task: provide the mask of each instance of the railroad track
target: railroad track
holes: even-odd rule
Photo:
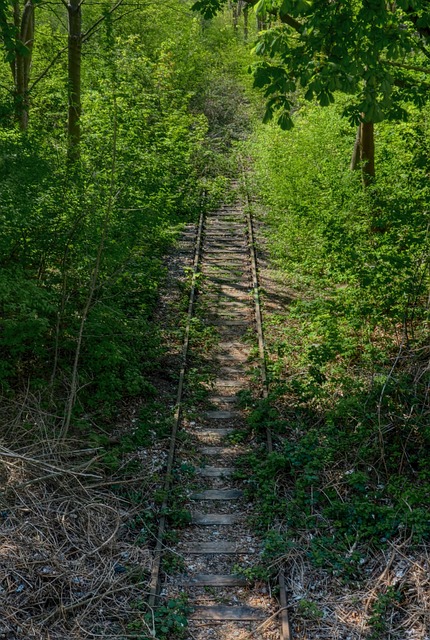
[[[244,576],[259,551],[259,543],[247,524],[248,507],[243,497],[243,487],[232,477],[238,456],[246,451],[246,445],[242,444],[241,431],[245,430],[244,418],[236,406],[238,392],[249,388],[251,371],[248,362],[251,346],[248,338],[251,331],[258,339],[262,394],[267,395],[262,321],[258,290],[258,273],[254,242],[253,224],[250,208],[241,202],[225,205],[201,218],[197,230],[191,290],[183,349],[174,425],[170,446],[164,490],[165,499],[161,512],[167,511],[175,466],[182,460],[175,460],[177,430],[186,430],[188,438],[198,455],[196,487],[189,495],[187,507],[191,513],[191,524],[178,532],[178,542],[170,548],[182,564],[181,574],[169,578],[162,575],[161,567],[166,529],[165,515],[161,517],[154,557],[149,603],[152,610],[164,601],[174,600],[186,592],[192,611],[189,618],[189,640],[223,640],[253,638],[291,640],[283,575],[279,577],[279,602],[272,598],[266,585],[249,583]],[[182,416],[182,403],[189,346],[190,325],[196,306],[201,306],[198,312],[207,324],[215,327],[219,339],[215,354],[216,376],[209,395],[210,407],[191,421]],[[198,297],[196,285],[199,273],[204,274]],[[273,440],[267,432],[267,446],[271,450]]]

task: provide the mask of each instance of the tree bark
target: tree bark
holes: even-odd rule
[[[248,18],[249,8],[248,4],[245,4],[244,7],[243,11],[244,19],[244,28],[243,26],[244,32],[244,39],[246,43],[248,41],[249,31]]]
[[[81,65],[82,33],[81,29],[82,23],[81,5],[80,0],[70,0],[67,6],[68,14],[68,27],[69,31],[68,36],[68,154],[69,160],[75,161],[79,156],[79,147],[81,136],[81,128],[80,124],[81,110]]]
[[[361,122],[358,127],[351,160],[350,167],[351,172],[352,171],[359,169],[360,153],[361,131]]]
[[[362,122],[361,126],[360,156],[362,168],[363,184],[366,187],[372,183],[375,177],[375,154],[374,131],[374,122]]]
[[[11,63],[11,69],[14,83],[15,115],[21,130],[27,129],[29,117],[29,84],[34,38],[35,20],[33,0],[26,0],[21,16],[21,9],[19,0],[15,0],[13,6],[14,24],[16,28],[16,52],[14,60]]]
[[[237,0],[237,2],[232,2],[231,5],[233,21],[233,27],[236,33],[238,29],[238,23],[240,15],[240,0]]]
[[[365,187],[369,186],[375,177],[375,154],[374,131],[374,122],[362,122],[358,128],[349,170],[355,170],[361,167],[362,173],[362,180]]]

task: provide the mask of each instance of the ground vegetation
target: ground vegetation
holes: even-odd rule
[[[379,178],[365,190],[358,175],[348,169],[348,151],[355,130],[342,116],[344,105],[340,103],[326,108],[302,103],[294,116],[295,128],[287,133],[272,125],[259,128],[248,148],[255,166],[255,192],[262,197],[267,238],[264,243],[283,296],[283,306],[271,309],[269,292],[266,297],[266,333],[271,393],[267,401],[250,401],[250,427],[263,438],[268,425],[276,436],[276,451],[262,460],[260,453],[245,460],[243,474],[251,474],[250,493],[260,505],[257,526],[267,532],[266,557],[274,572],[285,561],[287,575],[293,575],[290,585],[298,634],[317,633],[318,637],[426,638],[429,585],[424,577],[428,560],[429,527],[428,338],[428,255],[428,107],[409,109],[407,121],[394,126],[388,122],[377,125]]]

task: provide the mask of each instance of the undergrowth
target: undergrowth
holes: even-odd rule
[[[140,7],[139,18],[127,12],[118,21],[102,20],[82,59],[82,136],[79,161],[68,163],[65,132],[66,100],[63,64],[53,65],[32,94],[29,130],[19,132],[6,109],[11,103],[9,63],[0,68],[0,354],[1,425],[0,492],[3,542],[9,550],[2,559],[4,612],[0,633],[42,638],[62,638],[84,633],[97,636],[179,638],[185,634],[187,603],[183,600],[169,602],[152,614],[146,605],[151,550],[156,542],[159,517],[164,503],[163,478],[173,417],[189,285],[187,276],[169,311],[171,320],[164,319],[159,297],[167,280],[169,254],[174,254],[184,226],[196,223],[202,211],[214,208],[228,193],[228,186],[236,167],[229,154],[233,140],[243,139],[250,124],[244,111],[238,54],[243,48],[224,18],[204,26],[181,2],[168,5]],[[45,67],[48,45],[66,38],[61,21],[40,11],[34,49],[34,71]],[[212,374],[210,363],[195,358],[188,373],[188,411],[204,399]],[[174,489],[164,514],[172,527],[185,526],[190,520],[181,488]],[[214,344],[214,336],[201,320],[192,321],[191,344],[202,351]],[[187,448],[186,436],[179,435],[179,445]],[[84,10],[84,28],[90,17],[88,8]],[[178,470],[179,485],[186,470]],[[173,559],[164,569],[175,570]]]
[[[375,552],[389,553],[398,543],[412,550],[430,542],[430,472],[428,462],[430,451],[428,341],[428,204],[429,198],[427,149],[429,138],[427,114],[411,110],[409,123],[377,125],[377,181],[364,192],[359,174],[347,171],[354,133],[334,106],[323,110],[310,106],[298,111],[293,132],[281,132],[274,127],[259,128],[247,149],[254,159],[254,190],[259,192],[268,230],[265,241],[286,293],[287,305],[275,313],[265,312],[270,394],[266,401],[244,396],[241,401],[250,409],[250,426],[263,439],[266,426],[274,433],[275,451],[267,455],[263,449],[244,457],[240,473],[248,480],[248,494],[259,506],[253,521],[265,539],[264,566],[276,567],[300,548],[314,567],[325,571],[347,585],[365,584]],[[392,630],[387,621],[395,607],[397,619],[408,595],[395,587],[378,593],[367,617],[368,638],[382,638]]]

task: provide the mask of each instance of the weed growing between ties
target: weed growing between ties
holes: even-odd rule
[[[364,193],[358,176],[347,170],[353,132],[334,107],[321,111],[309,106],[298,113],[294,130],[286,134],[272,127],[259,130],[248,150],[254,154],[255,186],[262,194],[268,232],[265,240],[281,287],[288,290],[288,307],[264,312],[271,394],[267,400],[242,399],[250,411],[250,424],[263,441],[267,425],[275,435],[275,451],[268,455],[262,450],[245,457],[241,473],[248,478],[248,493],[259,505],[255,524],[266,537],[264,561],[275,572],[281,562],[287,563],[298,628],[309,633],[333,633],[349,620],[351,637],[383,638],[425,637],[425,612],[430,592],[425,570],[430,534],[430,473],[427,465],[430,452],[428,342],[428,159],[423,156],[421,141],[429,139],[426,113],[410,112],[410,123],[378,126],[379,178]],[[338,607],[330,606],[330,590],[336,594]]]
[[[175,599],[171,599],[165,604],[150,612],[145,613],[142,620],[138,620],[129,624],[128,631],[133,633],[132,637],[138,640],[149,640],[152,638],[157,638],[157,640],[169,640],[174,637],[180,640],[186,638],[187,634],[188,616],[191,610],[188,604],[186,596]],[[136,611],[144,611],[148,608],[144,601],[136,601],[135,606]]]

